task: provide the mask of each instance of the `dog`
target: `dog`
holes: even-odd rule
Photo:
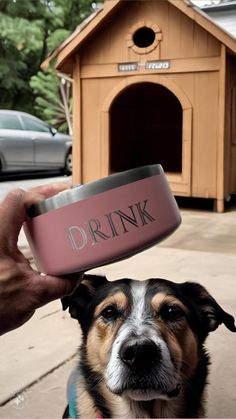
[[[203,286],[194,282],[176,283],[162,279],[150,279],[143,281],[124,279],[110,282],[104,277],[86,274],[72,295],[62,298],[63,310],[69,309],[71,316],[79,321],[82,332],[82,342],[79,354],[79,362],[69,385],[69,396],[70,402],[63,417],[94,418],[195,418],[204,416],[204,393],[210,360],[204,345],[207,335],[216,329],[220,324],[224,324],[230,331],[235,332],[234,318],[223,310]]]

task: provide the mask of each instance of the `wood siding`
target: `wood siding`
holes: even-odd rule
[[[131,2],[127,1],[121,10],[119,10],[111,21],[106,23],[106,26],[97,33],[91,36],[89,43],[85,43],[81,57],[81,61],[82,65],[87,65],[100,64],[104,65],[113,63],[137,61],[163,59],[178,59],[211,57],[220,56],[220,43],[211,35],[169,3],[164,1],[133,1]],[[144,56],[136,53],[131,48],[127,48],[127,37],[130,30],[137,22],[151,22],[158,25],[161,30],[163,38],[159,47]]]
[[[91,181],[109,174],[109,108],[105,105],[113,92],[120,93],[127,87],[142,80],[163,85],[173,92],[179,91],[186,100],[185,126],[183,125],[183,139],[189,143],[183,150],[183,175],[167,174],[173,192],[178,195],[218,199],[218,211],[223,211],[223,198],[236,191],[236,143],[232,139],[232,118],[236,117],[236,95],[235,99],[235,115],[230,111],[232,103],[232,90],[236,85],[236,59],[230,56],[225,67],[226,48],[218,40],[189,17],[167,1],[150,1],[128,1],[123,3],[98,31],[92,33],[80,48],[79,58],[74,57],[74,142],[74,183]],[[148,53],[139,54],[130,47],[128,42],[132,28],[142,24],[146,25],[154,24],[160,29],[162,38],[157,47]],[[145,69],[145,61],[169,60],[170,67],[166,69]],[[118,63],[140,63],[138,70],[124,72],[118,71]]]
[[[204,197],[209,198],[216,197],[216,168],[218,121],[218,72],[211,72],[209,73],[174,74],[174,76],[166,74],[161,76],[157,76],[158,82],[162,82],[162,78],[169,80],[179,86],[185,93],[192,104],[193,109],[192,132],[192,195],[198,197]],[[97,79],[84,79],[82,82],[82,104],[83,148],[83,178],[84,182],[90,181],[100,177],[101,151],[101,110],[106,97],[117,84],[117,78],[112,78],[104,79],[101,78]],[[127,79],[136,77],[130,75]]]

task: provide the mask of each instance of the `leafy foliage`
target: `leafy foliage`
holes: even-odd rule
[[[27,103],[30,99],[30,88],[27,82],[31,76],[38,68],[40,64],[40,52],[42,49],[42,41],[41,26],[39,21],[37,21],[32,24],[26,19],[22,17],[13,17],[0,13],[0,54],[1,58],[0,65],[0,105],[2,108],[11,107],[16,103],[16,108],[19,106],[24,108],[24,101]]]
[[[17,109],[36,114],[49,122],[53,121],[55,126],[59,127],[62,121],[63,106],[65,111],[64,101],[71,90],[71,84],[67,81],[64,85],[51,68],[44,76],[40,69],[40,65],[50,51],[61,44],[92,10],[92,0],[0,0],[0,108]],[[69,98],[67,108],[71,110],[71,100]],[[69,119],[64,116],[64,120]]]
[[[71,90],[72,85],[71,80],[65,77],[60,77],[51,69],[46,72],[38,72],[37,76],[32,76],[30,84],[36,96],[35,102],[36,104],[35,109],[37,112],[38,116],[45,120],[51,125],[63,132],[68,132],[72,135],[71,122],[72,105]]]

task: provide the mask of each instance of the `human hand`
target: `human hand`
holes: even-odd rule
[[[29,191],[25,191],[20,189],[10,192],[0,205],[0,335],[16,328],[22,325],[32,317],[36,309],[54,300],[62,297],[71,293],[78,284],[79,280],[79,275],[75,278],[68,279],[47,275],[43,276],[38,272],[32,269],[28,261],[18,248],[17,243],[20,230],[27,217],[26,211],[32,204],[49,197],[67,188],[67,184],[62,183],[60,184],[54,184],[33,188]]]

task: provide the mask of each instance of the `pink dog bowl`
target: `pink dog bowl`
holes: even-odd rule
[[[29,210],[29,218],[24,225],[24,230],[34,256],[39,271],[54,275],[59,275],[80,272],[126,258],[152,246],[167,237],[179,226],[181,219],[177,204],[172,194],[161,165],[152,165],[129,170],[109,176],[103,179],[64,191],[53,197],[32,206]]]

